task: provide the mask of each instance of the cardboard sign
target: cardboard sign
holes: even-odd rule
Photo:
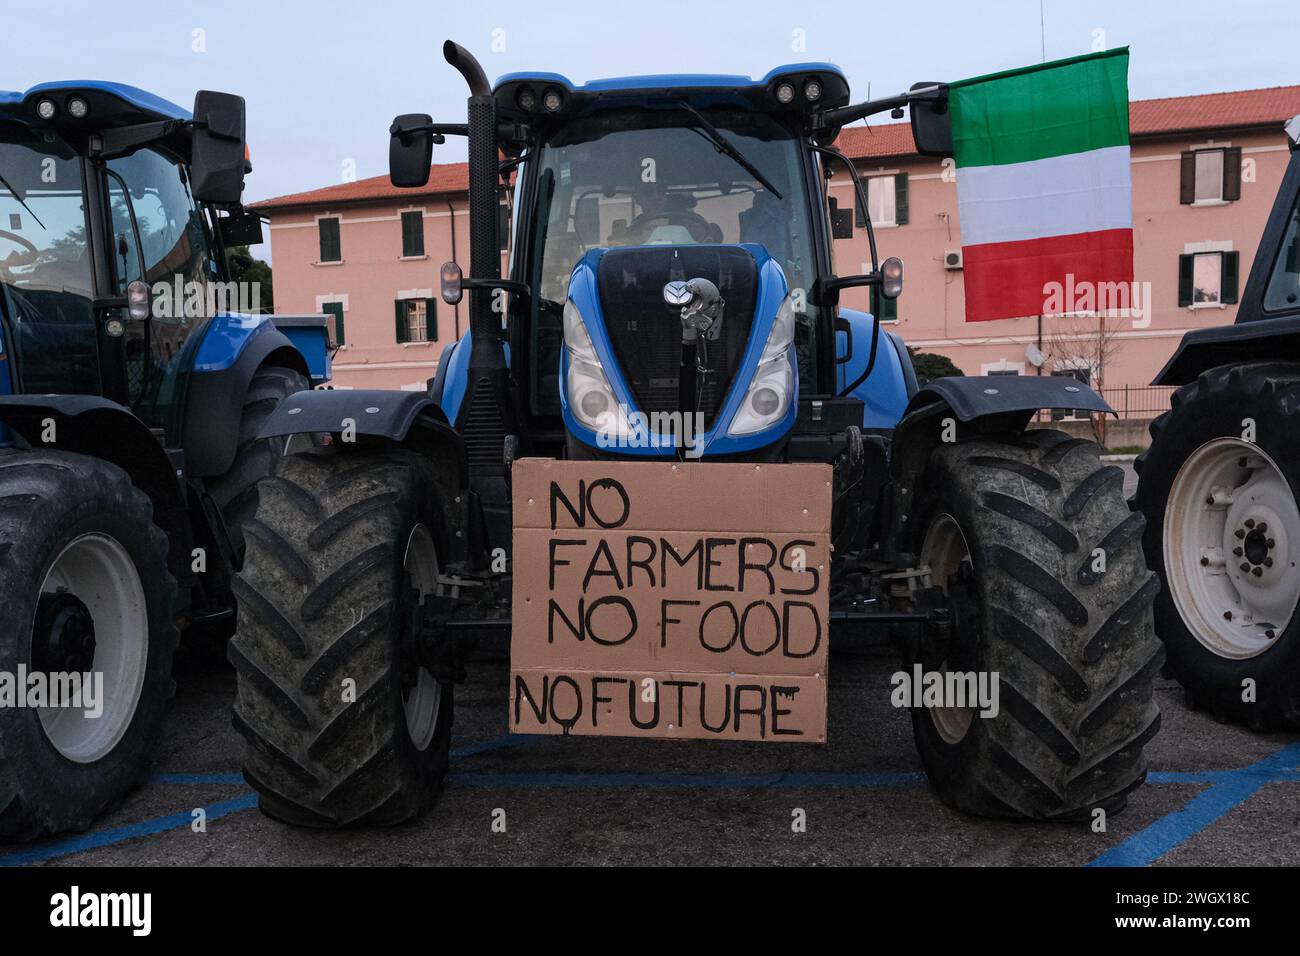
[[[828,464],[583,462],[524,458],[513,463],[513,577],[510,710],[511,731],[531,733],[825,742],[832,471]]]

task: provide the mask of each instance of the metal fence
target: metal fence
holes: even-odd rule
[[[1098,391],[1122,419],[1147,419],[1156,417],[1170,409],[1170,397],[1176,388],[1171,386],[1147,386],[1126,385],[1099,388]]]

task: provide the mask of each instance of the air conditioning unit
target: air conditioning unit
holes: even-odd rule
[[[963,254],[962,250],[946,250],[943,257],[944,269],[951,271],[961,270],[963,267]]]

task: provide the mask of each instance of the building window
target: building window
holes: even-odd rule
[[[423,257],[425,253],[424,241],[423,218],[423,211],[416,210],[401,212],[402,244],[402,257]]]
[[[1051,376],[1072,378],[1084,385],[1091,385],[1092,369],[1087,367],[1075,367],[1073,368],[1056,368],[1051,372]],[[1051,414],[1051,421],[1088,419],[1091,415],[1087,410],[1079,409],[1052,409]]]
[[[905,172],[900,174],[870,177],[865,180],[869,208],[873,225],[889,226],[906,224],[908,220],[908,176]],[[857,227],[866,227],[866,217],[855,197],[856,223]]]
[[[395,323],[396,341],[399,343],[437,341],[437,318],[433,298],[406,298],[395,300]]]
[[[1183,307],[1215,307],[1238,302],[1238,277],[1239,253],[1234,251],[1213,251],[1184,254],[1179,257],[1179,305]]]
[[[342,302],[335,301],[322,303],[320,307],[321,311],[332,317],[328,324],[332,347],[337,347],[346,344],[344,318],[344,306]]]
[[[871,294],[871,304],[872,314],[878,317],[881,323],[896,323],[898,319],[898,302],[897,298],[892,299],[882,296],[878,287],[873,287]]]
[[[1185,151],[1181,158],[1180,203],[1185,204],[1213,204],[1239,200],[1240,191],[1241,149],[1225,147]]]
[[[341,262],[340,225],[340,220],[336,217],[318,219],[319,239],[319,262]]]

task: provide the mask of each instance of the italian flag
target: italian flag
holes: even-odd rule
[[[1128,49],[1123,48],[952,83],[949,96],[964,263],[967,321],[1042,315],[1051,282],[1078,289],[1082,283],[1129,283],[1134,275],[1127,77]]]

